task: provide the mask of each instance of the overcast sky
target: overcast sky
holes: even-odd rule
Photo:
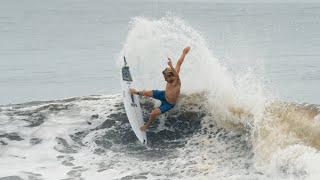
[[[158,2],[166,2],[170,1],[171,2],[173,1],[186,2],[190,1],[195,2],[214,2],[229,3],[227,2],[236,3],[248,3],[246,2],[255,3],[292,3],[290,2],[299,3],[319,3],[320,5],[320,0],[153,0],[151,1]]]

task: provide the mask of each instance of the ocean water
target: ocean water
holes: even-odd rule
[[[0,8],[0,105],[0,179],[184,179],[320,179],[320,123],[320,99],[318,95],[320,79],[320,3],[231,3],[164,1],[118,1],[98,0],[14,1],[4,0]],[[139,143],[128,122],[120,93],[120,68],[122,64],[122,55],[126,56],[138,89],[163,89],[165,85],[161,72],[166,66],[166,56],[178,60],[183,48],[188,45],[191,49],[181,69],[182,93],[175,108],[158,117],[148,132],[148,145],[144,146]],[[160,103],[149,98],[140,98],[143,115],[146,120],[152,109]]]

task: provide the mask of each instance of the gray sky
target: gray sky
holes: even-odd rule
[[[320,0],[153,0],[151,1],[158,2],[169,2],[167,1],[174,2],[172,1],[181,2],[211,2],[228,3],[319,3],[320,5]]]

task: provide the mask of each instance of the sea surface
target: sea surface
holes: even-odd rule
[[[206,1],[179,1],[155,0],[151,1],[71,0],[2,0],[0,8],[0,180],[81,179],[283,179],[320,179],[320,173],[320,64],[320,3],[221,3]],[[147,133],[148,145],[144,146],[136,138],[127,119],[121,96],[120,73],[124,54],[128,61],[137,89],[163,89],[166,85],[161,73],[167,65],[166,57],[171,57],[175,63],[186,46],[192,47],[181,68],[182,91],[178,101],[173,109],[157,118]],[[147,120],[152,109],[159,106],[159,102],[149,98],[140,98],[144,119]]]

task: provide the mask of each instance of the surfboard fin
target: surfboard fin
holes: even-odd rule
[[[124,61],[126,67],[127,65],[126,57],[124,55]]]

